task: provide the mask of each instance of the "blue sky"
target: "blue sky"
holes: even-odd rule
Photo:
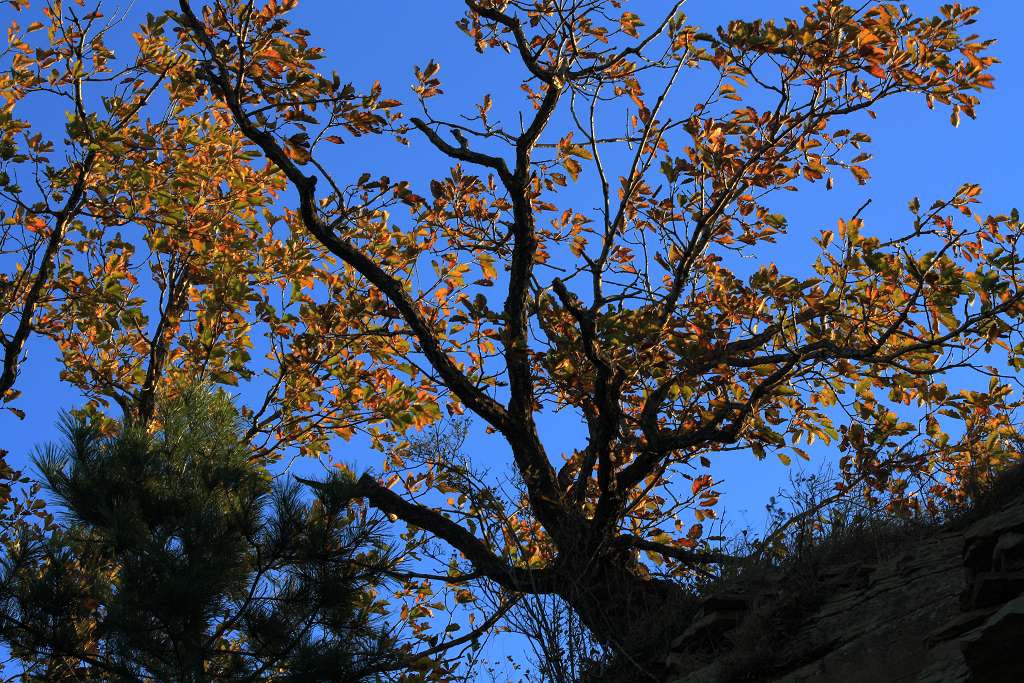
[[[999,0],[985,3],[975,30],[983,36],[1000,40],[994,51],[1004,63],[995,66],[996,90],[984,93],[977,122],[967,119],[954,130],[943,111],[929,111],[920,97],[897,98],[878,108],[879,117],[866,128],[873,136],[872,182],[863,187],[843,181],[830,193],[819,184],[785,196],[780,206],[788,216],[792,234],[773,249],[759,251],[759,261],[775,260],[787,271],[810,265],[809,236],[851,214],[869,198],[873,202],[864,215],[870,229],[881,232],[906,226],[906,202],[914,195],[926,201],[948,195],[963,182],[978,182],[985,188],[984,208],[1001,214],[1019,202],[1024,142],[1016,127],[1024,94],[1024,46],[1013,33],[1024,23],[1024,3]],[[388,5],[364,0],[303,0],[294,14],[296,24],[310,29],[312,42],[326,48],[323,70],[336,70],[362,87],[380,79],[386,96],[410,101],[413,65],[425,65],[431,58],[440,63],[445,94],[433,100],[442,109],[457,110],[466,103],[479,102],[485,93],[515,93],[523,74],[517,60],[494,49],[481,57],[453,23],[462,15],[460,0],[429,2],[402,0]],[[5,412],[0,417],[0,434],[5,434],[4,445],[19,461],[37,444],[51,436],[55,410],[76,405],[76,392],[58,382],[54,348],[36,339],[19,383],[24,395],[19,404],[29,415],[24,422]],[[410,148],[383,138],[338,147],[328,165],[341,176],[369,171],[422,183],[451,165],[426,142],[413,135]],[[780,16],[791,14],[803,3],[793,0],[713,2],[709,0],[690,0],[684,7],[692,22],[708,28],[733,18],[758,18],[769,6]],[[722,471],[728,477],[727,490],[755,507],[786,477],[784,469],[768,462],[757,466],[745,461]],[[554,453],[579,443],[580,432],[559,420],[550,420],[548,439]],[[633,0],[633,9],[651,18],[670,4],[664,0]],[[350,444],[343,459],[373,464],[375,457]],[[916,13],[925,13],[940,3],[919,0],[909,3]],[[53,110],[37,112],[44,125],[64,118]],[[165,4],[147,1],[138,11],[155,11]],[[496,454],[495,444],[488,444],[487,453]],[[686,93],[685,79],[676,89]]]
[[[820,184],[780,196],[779,205],[788,217],[792,232],[773,249],[760,250],[758,261],[774,260],[787,272],[811,266],[810,236],[850,215],[868,199],[873,202],[863,215],[870,231],[885,232],[907,227],[907,201],[917,195],[926,203],[949,195],[965,181],[983,184],[985,209],[1000,214],[1020,203],[1024,141],[1016,128],[1024,98],[1024,45],[1017,34],[1024,21],[1024,4],[1011,0],[983,1],[976,33],[999,40],[993,51],[1003,62],[995,67],[996,90],[985,92],[977,121],[964,120],[956,130],[950,125],[947,111],[929,111],[921,97],[894,98],[878,108],[878,118],[865,128],[873,137],[872,181],[864,187],[842,178],[831,193]],[[485,93],[511,98],[524,74],[517,59],[494,49],[480,56],[452,23],[461,16],[461,1],[395,2],[383,12],[379,3],[351,0],[332,2],[304,0],[296,13],[296,22],[312,31],[312,41],[326,49],[325,65],[362,84],[378,78],[389,96],[407,97],[413,65],[425,65],[431,58],[440,63],[444,94],[430,101],[442,111],[467,111],[458,107],[480,101]],[[729,454],[717,465],[716,474],[724,478],[725,502],[737,523],[760,524],[766,499],[786,482],[788,469],[773,459],[759,463],[746,454]],[[338,168],[380,170],[414,180],[431,171],[442,172],[451,164],[414,135],[411,148],[373,140],[373,166],[361,155],[339,148]],[[689,0],[683,8],[693,23],[708,28],[739,18],[794,16],[807,0]],[[575,447],[582,441],[580,427],[551,415],[542,426],[551,454]],[[469,444],[470,453],[488,454],[497,467],[503,467],[501,447],[480,435]],[[671,5],[664,0],[635,0],[626,7],[653,21],[660,9]],[[934,11],[941,3],[922,0],[911,0],[908,5],[919,15]],[[677,85],[677,92],[687,92],[686,79]],[[746,517],[738,511],[750,509]]]
[[[980,183],[985,188],[984,209],[992,213],[1004,213],[1020,202],[1024,140],[1018,128],[1024,97],[1024,43],[1018,36],[1024,21],[1024,3],[1013,0],[984,0],[976,33],[1000,40],[993,52],[1004,62],[995,68],[996,90],[984,93],[977,122],[966,118],[958,129],[951,128],[946,111],[930,112],[920,97],[899,98],[878,108],[878,119],[865,128],[873,137],[872,181],[865,187],[842,181],[828,194],[820,184],[786,196],[780,203],[789,220],[791,234],[776,248],[759,251],[759,260],[776,260],[785,270],[797,270],[810,264],[810,236],[851,214],[869,198],[873,202],[864,214],[869,230],[882,233],[907,226],[906,201],[917,195],[925,202],[949,195],[964,182]],[[311,42],[326,48],[325,71],[335,70],[359,87],[380,79],[386,96],[412,102],[413,65],[425,65],[431,58],[440,63],[445,94],[435,100],[442,110],[480,101],[485,93],[517,92],[523,73],[516,59],[494,50],[481,57],[453,24],[462,15],[460,0],[395,0],[389,3],[365,0],[301,0],[294,22],[312,31]],[[0,414],[0,445],[22,464],[34,446],[53,437],[56,411],[76,405],[76,393],[58,382],[54,347],[36,340],[18,386],[25,393],[19,404],[29,415],[23,422],[6,412]],[[328,161],[341,176],[367,171],[422,183],[451,165],[415,134],[410,148],[387,140],[341,146]],[[729,453],[714,471],[723,478],[724,502],[736,524],[760,524],[764,503],[786,479],[787,469],[774,459],[758,463],[751,456]],[[733,18],[754,18],[770,11],[780,16],[794,13],[803,2],[790,0],[689,0],[685,8],[693,23],[709,28]],[[557,416],[546,416],[542,432],[553,456],[582,442],[582,427]],[[504,470],[508,458],[497,439],[475,432],[468,445],[469,453],[482,465]],[[377,456],[356,441],[341,447],[338,459],[370,467],[380,462]],[[663,0],[634,0],[626,7],[652,19],[670,3]],[[927,0],[909,0],[910,8],[921,15],[941,4]],[[148,0],[135,4],[139,11],[157,11],[172,3]],[[0,19],[5,24],[11,12],[4,4]],[[60,112],[39,112],[40,117],[61,117]],[[676,90],[686,93],[685,79]]]

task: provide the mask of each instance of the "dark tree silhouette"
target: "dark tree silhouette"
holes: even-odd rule
[[[4,559],[0,587],[0,636],[24,663],[30,680],[207,681],[372,681],[401,664],[380,626],[371,588],[382,584],[392,559],[374,521],[354,518],[348,504],[350,484],[339,478],[318,484],[314,496],[305,495],[298,484],[275,485],[242,438],[240,419],[228,399],[199,386],[161,408],[154,436],[128,423],[115,436],[106,437],[90,422],[68,417],[63,424],[65,443],[42,450],[35,459],[49,490],[67,514],[53,533],[28,529],[14,553]]]

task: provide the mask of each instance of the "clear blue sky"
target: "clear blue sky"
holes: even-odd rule
[[[869,198],[873,202],[864,215],[872,232],[906,227],[906,202],[915,195],[926,201],[948,195],[965,181],[984,185],[984,208],[991,213],[1004,213],[1020,201],[1024,141],[1018,127],[1024,102],[1024,42],[1018,37],[1024,22],[1024,3],[1017,0],[981,0],[982,12],[975,32],[1000,41],[993,51],[1004,62],[995,68],[996,90],[984,93],[977,122],[965,119],[958,130],[950,127],[947,112],[930,112],[920,97],[899,98],[878,109],[878,119],[867,128],[874,138],[870,168],[873,179],[865,188],[844,181],[828,194],[820,185],[787,195],[780,205],[788,215],[791,232],[776,251],[762,250],[760,258],[776,260],[788,270],[807,266],[809,236],[851,214]],[[445,94],[436,101],[441,106],[480,101],[484,93],[515,92],[523,75],[517,60],[493,50],[481,58],[453,24],[462,15],[460,0],[301,0],[294,21],[312,31],[312,42],[326,48],[325,71],[335,69],[361,87],[380,79],[386,96],[411,101],[412,67],[433,59],[441,63]],[[25,393],[18,405],[29,413],[25,422],[6,412],[0,413],[0,444],[21,464],[34,446],[53,437],[56,410],[75,406],[76,393],[57,382],[56,349],[36,339],[18,386]],[[338,148],[335,169],[342,175],[364,171],[420,182],[447,169],[450,164],[414,134],[411,149],[388,141],[372,141],[372,146],[348,145]],[[750,510],[746,522],[760,524],[764,502],[785,481],[786,469],[775,460],[760,462],[735,453],[715,471],[724,479],[725,502],[737,524],[745,523],[740,510]],[[809,0],[689,0],[685,8],[693,22],[708,28],[733,18],[754,18],[770,11],[779,16],[793,13]],[[543,435],[553,455],[582,443],[582,428],[552,416],[545,422]],[[474,434],[469,453],[500,470],[505,468],[505,453],[495,438]],[[372,466],[379,462],[376,455],[355,442],[342,447],[340,459]],[[636,0],[626,4],[643,16],[656,16],[667,0]],[[930,0],[909,0],[910,8],[923,15],[941,4]],[[155,12],[175,3],[149,0],[136,4],[137,10]],[[5,4],[0,11],[0,22],[7,24],[12,13]],[[59,111],[39,112],[39,116],[63,117]],[[677,89],[686,93],[685,80]]]
[[[996,90],[984,93],[977,122],[965,119],[958,130],[951,127],[944,112],[927,110],[921,98],[905,97],[887,102],[868,129],[873,136],[872,182],[862,188],[846,181],[827,194],[820,184],[783,197],[792,232],[775,250],[761,253],[760,258],[775,260],[786,269],[809,266],[808,236],[848,215],[870,198],[873,202],[865,214],[869,227],[879,231],[906,226],[906,201],[915,194],[927,200],[948,195],[963,182],[980,182],[985,188],[984,207],[999,214],[1020,203],[1024,141],[1017,127],[1024,98],[1024,44],[1016,34],[1024,20],[1024,4],[1011,0],[985,1],[976,32],[1000,40],[994,51],[1004,62],[995,68]],[[296,23],[312,31],[312,42],[326,48],[323,70],[335,69],[359,86],[380,79],[386,95],[411,101],[412,67],[434,59],[440,63],[445,94],[436,99],[442,107],[480,101],[484,93],[515,92],[523,72],[515,59],[495,50],[480,56],[453,24],[461,16],[459,0],[372,2],[365,0],[302,0],[294,14]],[[25,422],[4,411],[0,416],[4,445],[18,460],[52,433],[55,410],[76,405],[76,393],[58,382],[54,348],[36,338],[19,384],[25,395],[18,404],[29,413]],[[370,171],[423,183],[433,173],[443,173],[450,163],[413,134],[411,148],[380,139],[339,147],[332,165],[340,175]],[[794,0],[734,0],[730,2],[690,0],[685,7],[692,21],[707,28],[734,18],[762,17],[767,6],[784,17],[804,3]],[[756,508],[785,474],[770,462],[749,469],[746,462],[728,473],[728,489]],[[557,423],[547,441],[569,448],[580,442],[573,426]],[[656,16],[656,8],[670,5],[666,0],[634,0],[634,8],[644,16]],[[911,0],[910,6],[920,14],[940,5],[929,0]],[[345,458],[374,463],[373,454],[350,452]],[[62,113],[52,110],[38,112],[60,126]],[[147,0],[139,11],[155,11],[167,3]],[[0,19],[13,14],[4,5]],[[495,443],[485,451],[496,457]],[[685,93],[685,80],[676,89]]]
[[[1024,140],[1016,128],[1024,98],[1024,41],[1019,40],[1019,27],[1024,25],[1024,3],[1013,0],[984,0],[976,33],[1000,40],[993,52],[1004,61],[995,68],[996,90],[984,93],[977,121],[965,120],[958,129],[951,128],[946,111],[929,111],[921,97],[899,97],[878,108],[878,118],[865,129],[873,136],[872,181],[864,187],[842,179],[831,193],[819,185],[794,193],[780,193],[779,205],[788,216],[792,234],[772,250],[760,251],[764,260],[776,260],[785,271],[809,267],[812,259],[809,236],[824,228],[833,228],[838,217],[848,217],[869,198],[873,202],[864,215],[870,229],[883,232],[907,227],[906,202],[914,195],[926,202],[949,195],[965,181],[983,184],[986,211],[1003,214],[1020,201]],[[460,0],[400,1],[386,5],[360,0],[305,0],[300,3],[296,22],[312,31],[313,42],[326,48],[325,64],[361,85],[379,78],[386,92],[407,98],[413,65],[425,65],[431,58],[440,63],[444,95],[430,101],[442,110],[480,101],[485,93],[512,98],[524,73],[518,59],[493,49],[481,56],[452,24],[462,14]],[[786,481],[787,469],[775,460],[760,462],[736,453],[720,463],[716,473],[724,478],[725,504],[738,524],[744,520],[734,512],[750,509],[749,523],[756,525],[763,521],[763,503]],[[450,162],[413,134],[411,148],[372,140],[372,165],[363,155],[339,148],[338,168],[380,171],[414,180],[449,168]],[[753,19],[774,11],[776,17],[797,15],[807,0],[689,0],[684,8],[693,23],[710,28],[736,18]],[[580,426],[551,416],[543,434],[553,456],[578,446],[583,440]],[[479,436],[480,442],[470,442],[471,451],[493,458],[495,467],[502,469],[504,453],[494,437]],[[663,0],[634,0],[626,6],[651,21],[672,3]],[[929,0],[910,0],[909,5],[919,15],[936,10],[942,3]],[[686,80],[677,85],[677,92],[686,93]]]
[[[784,270],[810,266],[810,235],[850,215],[869,198],[873,203],[865,215],[871,229],[882,231],[906,227],[906,202],[915,194],[927,201],[946,196],[965,181],[984,185],[986,207],[994,213],[1002,213],[1018,202],[1024,142],[1014,128],[1024,96],[1024,47],[1015,32],[1024,20],[1024,3],[998,0],[986,2],[976,28],[979,35],[1000,39],[995,51],[1005,61],[995,69],[997,89],[985,94],[978,121],[965,121],[958,130],[951,127],[943,111],[929,111],[920,97],[896,98],[879,108],[879,118],[866,129],[874,136],[871,184],[861,187],[846,181],[827,194],[820,185],[778,197],[793,231],[775,250],[763,250],[760,257],[779,261]],[[517,59],[495,50],[480,56],[452,26],[462,7],[458,0],[395,3],[384,13],[377,4],[352,0],[338,4],[308,1],[300,3],[299,22],[313,30],[313,40],[327,49],[327,65],[354,79],[380,79],[386,92],[404,93],[411,80],[411,65],[439,61],[445,95],[431,101],[443,109],[481,100],[482,95],[514,92],[523,73]],[[749,507],[753,512],[752,523],[759,523],[763,503],[787,477],[779,462],[754,463],[738,454],[720,463],[719,474],[726,478],[726,505],[734,510]],[[736,18],[755,18],[770,10],[780,16],[796,14],[802,0],[734,0],[730,2],[691,0],[684,7],[693,22],[709,28]],[[450,163],[414,135],[412,149],[373,142],[373,170],[384,169],[396,177],[415,177],[447,168]],[[553,454],[579,445],[579,426],[552,418],[545,436]],[[652,17],[671,3],[664,0],[644,0],[631,6],[643,16]],[[936,9],[941,3],[921,0],[909,4],[919,15]],[[495,443],[478,450],[498,459]],[[339,150],[339,165],[346,165],[345,150]],[[369,168],[362,157],[352,168]],[[684,80],[676,90],[685,94],[688,85]]]

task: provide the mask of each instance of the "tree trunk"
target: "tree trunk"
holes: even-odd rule
[[[682,586],[669,581],[642,577],[630,568],[630,561],[616,555],[591,557],[590,561],[570,562],[565,568],[564,587],[558,593],[578,614],[597,640],[632,663],[645,669],[656,668],[667,651],[670,643],[690,622],[696,610],[696,598]]]

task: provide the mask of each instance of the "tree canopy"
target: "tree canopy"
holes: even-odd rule
[[[435,647],[432,614],[476,601],[490,586],[501,593],[499,614],[517,594],[555,594],[569,604],[600,642],[634,656],[659,645],[653,633],[688,615],[684,580],[730,559],[706,536],[720,501],[710,469],[717,457],[808,458],[806,446],[820,440],[834,449],[839,468],[836,497],[852,492],[907,513],[961,500],[977,480],[1014,458],[1015,404],[1008,377],[1021,363],[1020,216],[982,213],[977,184],[932,203],[911,199],[906,217],[875,228],[855,214],[826,217],[837,228],[801,236],[773,206],[777,193],[870,182],[870,121],[886,99],[916,96],[958,125],[993,84],[991,42],[970,32],[979,9],[954,3],[922,17],[906,4],[815,0],[790,20],[735,21],[711,31],[688,22],[680,0],[658,15],[616,0],[465,0],[452,20],[478,52],[504,51],[522,75],[449,116],[435,113],[445,95],[438,62],[415,66],[412,98],[385,93],[369,72],[322,73],[316,65],[326,49],[288,19],[296,1],[182,0],[135,31],[136,53],[115,56],[101,12],[52,0],[38,20],[13,27],[0,80],[4,219],[0,250],[14,260],[0,281],[4,360],[0,391],[16,411],[18,370],[33,333],[59,343],[65,378],[92,400],[85,413],[102,415],[113,406],[143,428],[152,422],[158,397],[172,397],[189,377],[242,388],[244,435],[265,459],[336,453],[337,439],[364,433],[384,455],[347,490],[348,500],[390,515],[412,558],[440,561],[434,573],[408,574],[394,611]],[[326,161],[352,139],[395,139],[410,146],[410,163],[427,163],[415,151],[428,144],[444,158],[424,187],[374,172],[339,173]],[[442,428],[447,415],[478,421],[509,448],[511,478],[502,486]],[[20,102],[54,95],[66,103],[68,122],[57,143],[18,116]],[[553,410],[578,416],[587,436],[567,454],[552,453],[537,422]],[[808,263],[749,263],[764,244],[809,241]],[[960,390],[965,373],[990,377],[988,392]]]

